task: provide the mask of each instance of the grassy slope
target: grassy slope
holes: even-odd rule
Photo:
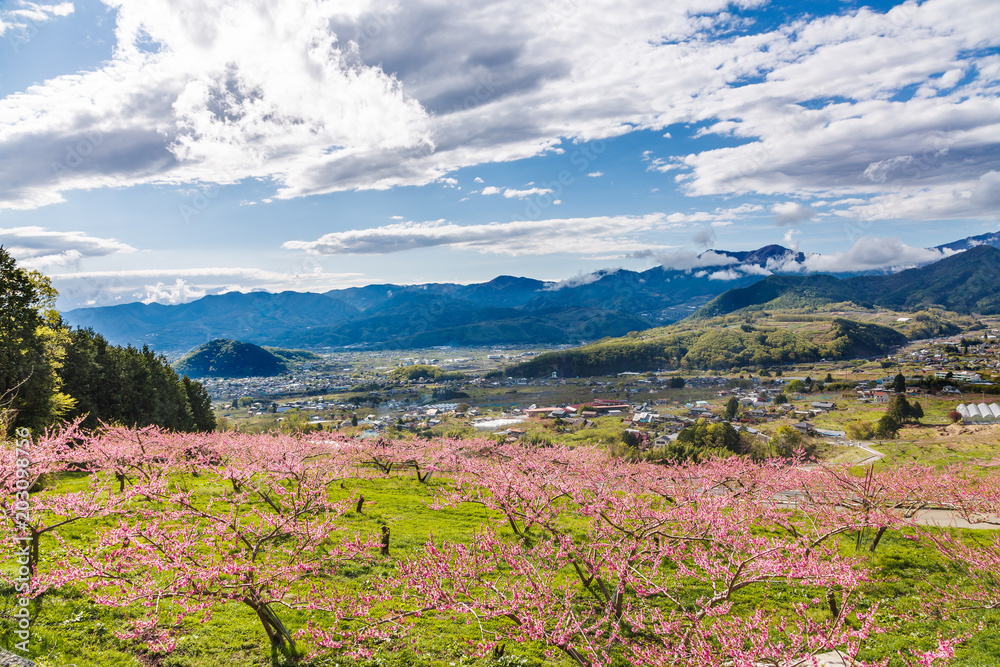
[[[744,317],[731,316],[684,321],[671,326],[647,330],[621,338],[604,340],[581,348],[545,353],[507,370],[510,375],[542,376],[554,371],[566,377],[595,375],[617,372],[680,368],[698,369],[766,366],[790,362],[817,361],[824,357],[836,359],[878,355],[906,342],[903,326],[885,313],[876,311],[830,311],[805,315],[784,312],[758,314],[749,324]]]

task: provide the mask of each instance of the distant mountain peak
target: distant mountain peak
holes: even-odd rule
[[[851,291],[849,285],[809,271],[813,258],[777,243],[746,251],[707,250],[701,253],[681,252],[663,257],[661,265],[642,271],[611,267],[556,282],[506,275],[474,284],[434,283],[418,285],[375,284],[316,293],[227,293],[173,306],[137,303],[72,310],[62,314],[69,325],[92,328],[116,344],[147,345],[160,352],[177,355],[207,341],[223,338],[274,346],[322,349],[356,346],[430,346],[443,344],[488,345],[512,343],[563,344],[614,336],[683,319],[729,289],[755,287],[744,298],[757,302],[770,289],[776,299],[796,281],[784,279],[807,274],[825,289],[836,283],[844,298],[873,302],[874,294],[868,286]],[[892,292],[893,301],[941,303],[955,299],[943,277],[935,276],[933,294],[917,283]],[[941,247],[974,260],[984,252],[980,247],[1000,246],[1000,232],[966,238]],[[973,302],[955,303],[958,308],[993,309],[993,300],[981,294]],[[996,285],[991,276],[984,275],[985,284]]]
[[[714,249],[707,250],[697,256],[701,259],[711,253],[732,258],[742,264],[748,264],[766,268],[769,263],[775,260],[801,262],[805,260],[805,254],[776,244],[771,244],[751,251],[730,251]]]
[[[934,249],[945,251],[946,250],[956,251],[967,250],[979,246],[985,245],[1000,248],[1000,231],[996,232],[991,232],[980,235],[972,236],[956,241],[938,246]]]

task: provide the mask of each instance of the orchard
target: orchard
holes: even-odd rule
[[[69,423],[21,445],[10,441],[0,451],[0,506],[4,511],[3,582],[5,604],[0,645],[42,664],[231,665],[511,665],[740,667],[814,665],[835,655],[850,665],[995,664],[1000,652],[992,627],[1000,618],[1000,540],[1000,482],[976,469],[919,467],[851,469],[799,461],[755,462],[735,456],[686,465],[661,465],[614,458],[596,449],[499,444],[493,440],[382,440],[313,435],[215,433],[193,434],[115,427],[87,431]]]

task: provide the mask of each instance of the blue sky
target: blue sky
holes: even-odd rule
[[[741,250],[776,242],[808,253],[805,264],[773,270],[841,271],[912,266],[943,256],[927,247],[997,229],[1000,204],[1000,4],[992,0],[932,0],[908,3],[602,0],[456,2],[439,0],[285,0],[252,5],[231,0],[93,0],[54,2],[0,1],[0,242],[24,264],[53,276],[63,309],[137,301],[175,303],[230,290],[321,290],[374,283],[479,282],[505,273],[558,281],[608,268],[688,267],[705,248]]]

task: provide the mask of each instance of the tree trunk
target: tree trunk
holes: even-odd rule
[[[356,506],[356,512],[361,515],[363,506],[365,499],[363,495],[364,494],[360,494]]]
[[[381,555],[385,556],[389,556],[390,534],[390,530],[388,526],[381,526],[381,546],[380,551]]]
[[[569,646],[561,646],[560,648],[570,657],[574,660],[579,667],[590,667],[591,663],[573,647]]]
[[[29,567],[33,575],[36,573],[38,564],[40,557],[40,535],[42,534],[33,528],[31,530],[31,548],[29,558]]]
[[[828,589],[826,593],[826,597],[827,601],[831,614],[834,619],[838,618],[840,614],[839,608],[836,597],[836,593],[832,589]]]
[[[879,528],[879,529],[870,547],[869,552],[874,553],[880,540],[884,534],[887,529],[886,525]]]
[[[245,598],[244,602],[254,610],[260,620],[274,652],[279,651],[288,657],[293,658],[297,657],[297,650],[293,637],[278,617],[266,603],[258,602],[251,598]]]

